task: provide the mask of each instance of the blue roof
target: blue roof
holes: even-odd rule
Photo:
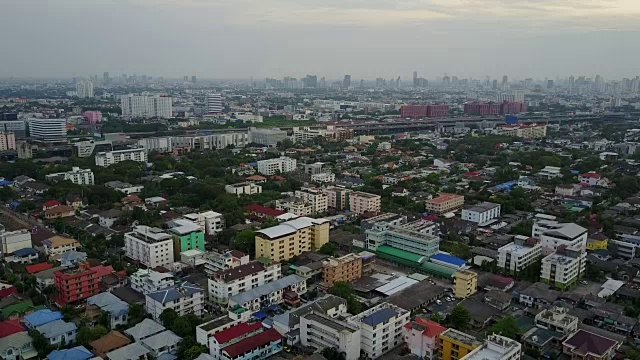
[[[87,299],[87,304],[94,305],[98,307],[103,311],[110,313],[112,316],[117,317],[128,314],[128,304],[109,292],[103,292],[88,298]]]
[[[94,357],[92,353],[87,349],[83,346],[78,346],[73,348],[65,350],[55,350],[48,354],[47,359],[50,360],[85,360],[90,359]]]
[[[13,255],[19,257],[24,257],[29,256],[34,254],[38,254],[38,251],[32,248],[24,248],[22,249],[21,249],[14,251]]]
[[[147,296],[160,303],[165,304],[169,302],[177,300],[183,297],[190,297],[194,294],[203,292],[203,289],[197,285],[188,282],[184,282],[174,286],[159,290],[155,292],[147,294]],[[184,294],[177,290],[180,288],[184,289]]]
[[[67,322],[63,320],[56,320],[42,325],[35,328],[41,333],[48,339],[52,338],[56,338],[64,334],[76,331],[78,326],[71,322]]]
[[[252,314],[252,317],[256,318],[258,320],[262,320],[266,318],[267,318],[268,315],[265,313],[261,311],[259,311]]]
[[[0,180],[0,186],[10,185],[14,183],[12,181],[4,180]]]
[[[450,255],[442,253],[439,253],[432,256],[430,260],[435,260],[444,262],[457,266],[464,266],[466,263],[466,261],[457,257]]]
[[[383,308],[363,318],[361,322],[374,327],[379,324],[380,324],[399,314],[393,309],[387,308]]]
[[[57,311],[52,311],[49,309],[42,309],[44,310],[39,310],[32,313],[24,317],[24,322],[29,326],[33,328],[53,321],[62,319],[64,315]]]

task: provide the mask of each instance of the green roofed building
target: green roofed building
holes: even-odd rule
[[[419,267],[422,262],[428,260],[424,257],[414,253],[399,249],[384,245],[381,246],[378,246],[376,254],[378,258],[396,263],[402,265],[413,268]]]
[[[453,277],[456,271],[455,269],[444,266],[430,262],[425,262],[421,264],[420,269],[424,272],[437,276],[442,277],[449,278]]]

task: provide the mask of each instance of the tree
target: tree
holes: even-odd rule
[[[129,304],[128,318],[128,322],[129,326],[132,326],[140,322],[144,319],[145,315],[145,311],[143,306],[144,305],[135,303],[133,303]]]
[[[343,298],[347,301],[347,311],[352,314],[357,314],[363,311],[363,304],[358,301],[355,297],[353,290],[350,284],[346,282],[339,281],[335,283],[329,290],[330,294]]]
[[[168,309],[163,310],[159,317],[163,325],[167,328],[171,329],[178,318],[178,315],[176,311],[172,309],[168,308]]]
[[[335,256],[337,248],[336,245],[330,242],[326,242],[328,243],[323,244],[319,250],[319,253],[331,256]]]
[[[232,246],[236,249],[241,251],[247,254],[255,254],[255,237],[256,233],[252,230],[243,230],[235,235],[232,241]]]
[[[321,352],[321,355],[327,359],[328,360],[346,360],[346,357],[344,353],[340,352],[338,348],[332,347],[326,347],[328,348],[324,348]]]
[[[191,337],[185,337],[180,343],[178,347],[177,354],[178,359],[191,360],[197,358],[200,354],[204,353],[208,353],[208,348],[205,346],[198,343]]]
[[[468,327],[471,320],[471,316],[467,309],[458,304],[452,310],[450,315],[446,319],[449,326],[457,330],[461,331],[465,331]]]
[[[439,323],[441,322],[441,315],[440,317],[439,313],[433,313],[432,315],[431,313],[430,320]]]
[[[498,334],[510,338],[514,339],[519,333],[519,328],[517,324],[516,319],[512,316],[506,316],[500,320],[495,323],[492,327],[490,327],[487,333],[490,334]]]

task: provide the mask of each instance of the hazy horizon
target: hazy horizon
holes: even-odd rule
[[[240,79],[312,75],[340,80],[344,74],[351,74],[354,80],[398,77],[409,81],[414,70],[422,77],[432,79],[445,75],[481,79],[488,75],[493,79],[508,75],[510,79],[531,77],[537,79],[600,74],[607,80],[639,75],[640,1],[630,0],[318,0],[96,0],[89,4],[82,0],[10,0],[11,5],[4,5],[0,32],[5,33],[0,78],[59,78],[84,77],[108,71],[113,78],[125,73],[179,78],[194,75],[202,79]]]

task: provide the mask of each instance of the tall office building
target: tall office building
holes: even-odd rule
[[[417,87],[418,85],[418,75],[417,71],[414,71],[413,74],[413,87]]]
[[[191,81],[192,83],[196,83],[197,81],[197,77],[194,75],[191,76]]]
[[[223,102],[222,95],[220,94],[208,94],[206,99],[207,105],[207,112],[211,114],[215,114],[222,113],[224,108],[223,107]]]
[[[305,88],[314,88],[318,87],[318,80],[316,75],[306,75],[306,76],[303,80],[303,84]]]
[[[78,97],[81,98],[92,98],[94,94],[93,87],[93,83],[89,80],[80,80],[76,85],[76,92]]]
[[[167,96],[125,95],[121,97],[121,103],[122,115],[126,116],[152,118],[150,117],[169,118],[172,116],[172,97]]]
[[[502,79],[502,88],[505,89],[508,87],[508,76],[506,75],[504,75]]]
[[[596,75],[595,78],[594,85],[594,89],[597,91],[601,91],[603,88],[604,82],[602,77],[600,76],[602,75]]]
[[[575,78],[572,74],[569,78],[568,83],[568,87],[569,95],[572,95],[574,89],[575,83]]]
[[[106,84],[110,79],[109,76],[109,72],[104,72],[103,75],[103,80]]]
[[[39,139],[45,142],[51,142],[66,141],[66,119],[29,119],[28,122],[30,137]]]
[[[547,79],[547,89],[553,89],[554,85],[554,80],[549,79],[548,81]]]
[[[345,89],[349,89],[351,86],[351,75],[345,75],[343,81],[342,88]]]

